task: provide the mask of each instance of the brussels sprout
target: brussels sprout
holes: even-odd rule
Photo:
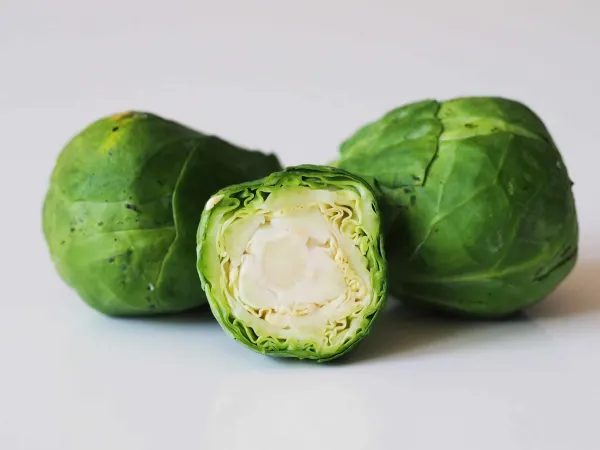
[[[260,180],[224,188],[211,197],[205,207],[198,231],[198,271],[213,313],[226,332],[248,347],[263,354],[328,361],[346,353],[367,335],[386,298],[386,270],[377,201],[370,187],[359,178],[339,169],[308,165],[289,168]]]
[[[571,183],[563,159],[542,121],[524,104],[501,98],[459,98],[441,103],[431,100],[414,103],[393,110],[378,120],[363,127],[341,145],[338,166],[363,177],[375,185],[382,194],[382,206],[390,206],[393,213],[387,216],[389,231],[386,236],[390,281],[390,293],[409,303],[476,317],[498,317],[513,313],[544,298],[565,278],[575,265],[578,246],[578,225]]]
[[[203,205],[213,192],[224,186],[264,176],[281,168],[276,157],[238,148],[216,137],[204,135],[171,121],[144,112],[130,112],[101,119],[90,125],[71,140],[58,157],[43,208],[43,229],[52,259],[59,274],[93,308],[110,315],[137,315],[175,312],[194,307],[206,302],[195,268],[195,236]]]

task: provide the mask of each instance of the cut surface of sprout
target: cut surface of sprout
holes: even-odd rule
[[[219,259],[221,267],[221,287],[233,317],[252,329],[256,340],[265,337],[296,342],[300,346],[309,344],[320,350],[337,347],[355,334],[362,325],[362,313],[372,301],[372,288],[365,242],[369,238],[366,232],[373,225],[369,222],[368,205],[363,206],[358,192],[346,190],[313,189],[301,186],[283,187],[255,196],[255,200],[225,215],[217,232]]]

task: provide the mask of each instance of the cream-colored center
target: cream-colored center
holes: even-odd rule
[[[257,308],[276,308],[289,314],[297,314],[308,309],[323,305],[345,293],[346,285],[343,274],[332,258],[326,221],[322,215],[314,211],[309,214],[271,219],[271,223],[262,226],[256,231],[243,256],[240,272],[240,293],[242,298]],[[313,224],[312,229],[303,226],[306,216],[312,216]]]
[[[336,345],[343,336],[357,326],[352,319],[369,304],[371,284],[365,256],[361,252],[358,245],[363,236],[357,230],[358,216],[347,204],[355,205],[354,199],[343,198],[330,191],[306,189],[300,197],[283,192],[278,195],[287,201],[280,201],[274,193],[250,215],[235,217],[228,222],[223,234],[222,273],[226,280],[228,300],[233,314],[252,327],[257,335],[265,335],[285,339],[291,338],[312,342],[320,346]],[[295,187],[294,194],[301,188]]]

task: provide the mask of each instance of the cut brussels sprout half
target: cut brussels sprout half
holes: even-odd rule
[[[198,231],[198,271],[213,313],[223,328],[237,340],[254,350],[264,354],[313,359],[324,361],[339,357],[355,346],[369,331],[372,323],[386,301],[386,269],[377,201],[369,186],[361,179],[342,170],[319,166],[297,166],[273,174],[263,179],[226,188],[213,195],[206,204]]]

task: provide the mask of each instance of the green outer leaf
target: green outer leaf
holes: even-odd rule
[[[578,224],[571,184],[564,162],[544,124],[528,107],[516,101],[491,97],[456,98],[442,103],[427,100],[398,108],[360,130],[341,145],[338,166],[369,178],[394,214],[388,214],[387,247],[391,293],[409,304],[423,305],[476,317],[496,317],[511,314],[542,299],[564,279],[576,264],[578,243]],[[414,139],[406,130],[421,130]]]
[[[110,315],[136,315],[175,312],[198,306],[206,301],[195,271],[195,233],[202,209],[201,203],[222,186],[263,176],[281,167],[274,156],[240,149],[215,137],[207,136],[176,123],[148,113],[131,112],[101,119],[88,126],[68,143],[57,159],[43,207],[43,231],[56,269],[65,282],[74,288],[85,302],[97,310]]]
[[[385,304],[387,289],[386,272],[387,268],[385,259],[383,238],[380,232],[379,209],[375,193],[364,180],[344,170],[324,166],[303,165],[287,168],[261,179],[224,188],[215,194],[224,196],[216,206],[203,211],[197,235],[197,269],[212,312],[221,326],[231,337],[258,353],[281,357],[293,357],[301,359],[313,359],[319,362],[330,361],[347,353],[357,346],[369,333],[373,323]],[[243,198],[253,197],[258,191],[267,192],[274,190],[284,186],[305,186],[317,189],[351,189],[357,191],[365,202],[371,203],[373,212],[370,218],[378,231],[372,236],[367,252],[375,297],[374,301],[365,313],[362,330],[333,353],[319,354],[313,347],[305,348],[290,340],[283,342],[265,337],[260,337],[247,325],[232,317],[227,302],[213,286],[219,282],[221,277],[216,242],[217,230],[224,215],[241,207]]]

